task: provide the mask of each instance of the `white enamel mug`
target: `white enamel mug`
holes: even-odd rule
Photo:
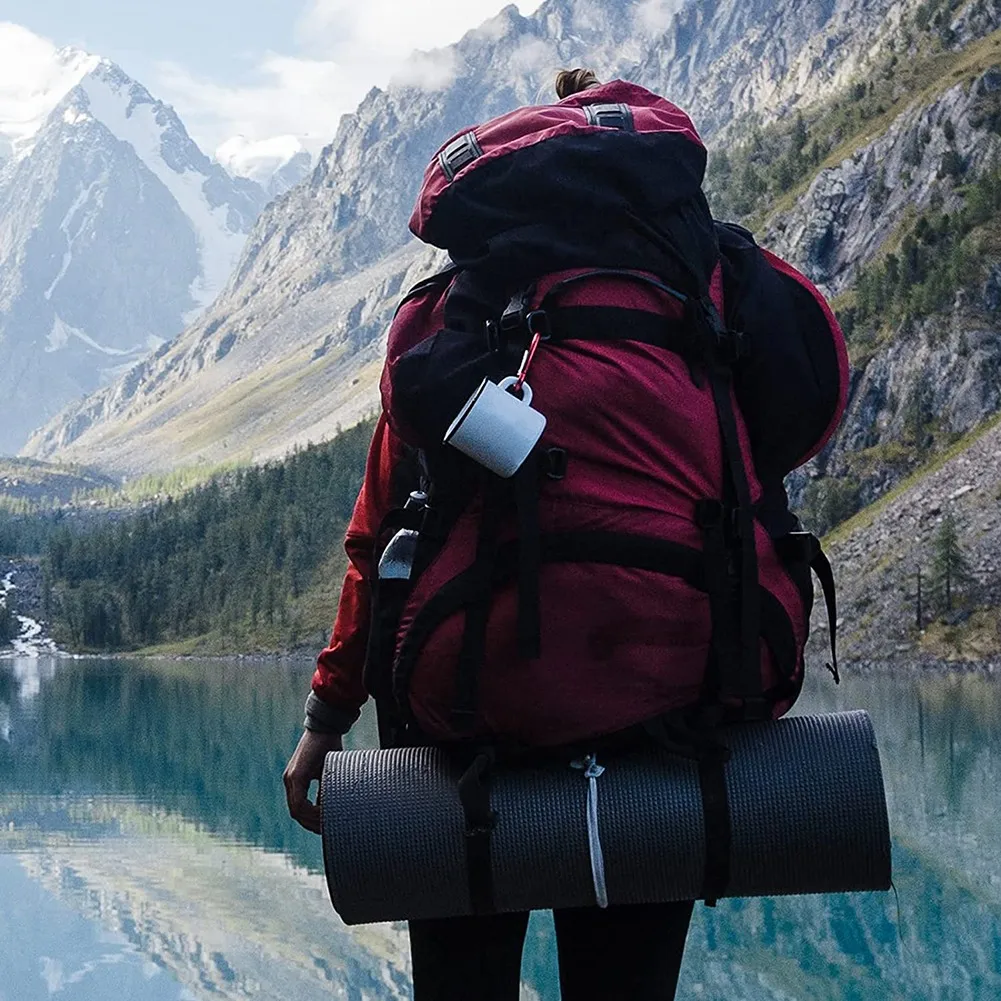
[[[500,477],[509,478],[517,472],[542,436],[547,424],[546,416],[531,407],[533,395],[529,384],[523,383],[521,399],[506,391],[518,381],[511,375],[497,384],[485,379],[464,406],[445,434],[444,442],[453,446]]]

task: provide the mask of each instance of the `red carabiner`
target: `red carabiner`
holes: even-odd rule
[[[533,338],[523,357],[516,379],[515,383],[510,387],[510,391],[517,395],[521,393],[524,384],[529,370],[542,337],[542,333],[536,333]]]
[[[514,384],[510,387],[510,391],[516,394],[520,394],[540,343],[544,339],[548,340],[551,335],[548,318],[544,310],[537,310],[528,314],[525,321],[533,335],[531,342],[525,352]]]

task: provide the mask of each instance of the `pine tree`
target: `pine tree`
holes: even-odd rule
[[[950,512],[945,517],[933,543],[934,552],[931,570],[931,589],[937,600],[944,603],[946,611],[953,610],[953,600],[956,592],[973,584],[974,576],[967,557],[960,543],[954,517]]]

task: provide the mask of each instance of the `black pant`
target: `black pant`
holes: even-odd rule
[[[562,1001],[671,1001],[674,997],[693,905],[690,901],[682,903],[554,910]],[[414,1001],[518,1001],[521,959],[529,914],[521,913],[481,917],[410,921],[410,934],[413,965]]]

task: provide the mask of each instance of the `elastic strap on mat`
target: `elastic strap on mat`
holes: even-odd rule
[[[702,896],[708,906],[714,907],[720,897],[724,896],[730,879],[730,859],[732,835],[729,804],[725,776],[726,755],[719,753],[706,753],[700,755],[698,764],[700,788],[704,815],[705,861]]]
[[[478,754],[458,781],[458,794],[465,818],[465,842],[468,886],[473,913],[477,915],[491,914],[495,912],[491,858],[491,840],[497,817],[490,804],[489,772],[496,756],[488,750]]]
[[[609,906],[603,847],[601,843],[598,802],[598,779],[605,773],[605,768],[597,762],[596,755],[592,753],[583,758],[571,762],[571,767],[581,771],[588,782],[588,791],[586,813],[586,824],[588,836],[589,853],[596,905],[603,910]]]

